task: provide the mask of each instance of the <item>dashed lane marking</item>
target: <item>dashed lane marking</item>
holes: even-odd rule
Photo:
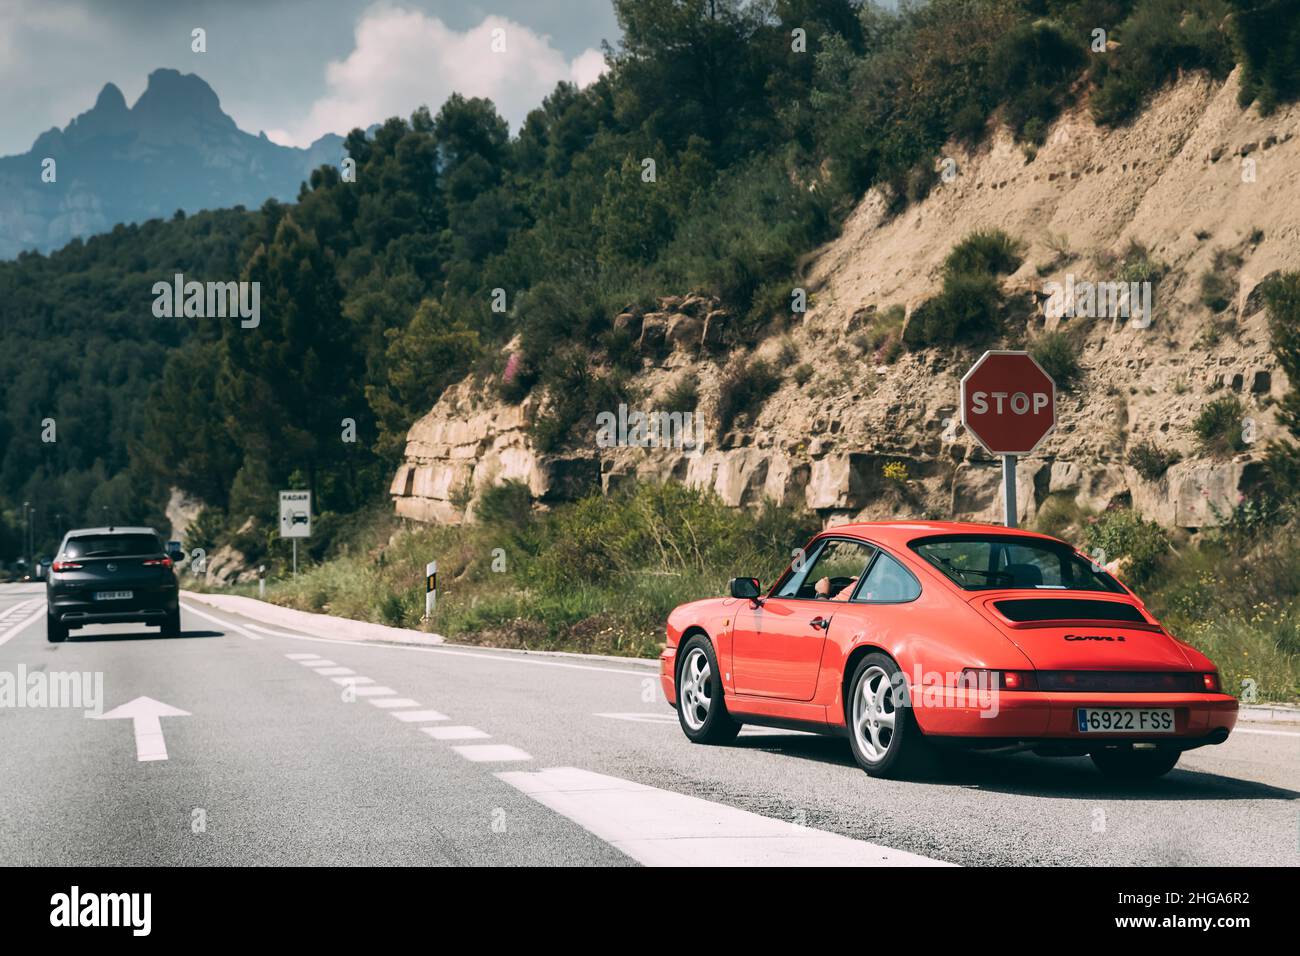
[[[372,699],[368,702],[377,707],[386,709],[407,708],[415,708],[421,706],[418,702],[409,698],[381,698],[377,699]]]
[[[402,722],[423,722],[444,721],[449,719],[446,715],[434,710],[394,710],[390,715]]]
[[[486,732],[470,726],[430,726],[420,728],[421,731],[436,740],[455,740],[486,739],[492,736]]]
[[[533,759],[528,753],[514,746],[501,744],[482,744],[472,745],[452,746],[452,750],[471,762],[503,762],[526,761]]]

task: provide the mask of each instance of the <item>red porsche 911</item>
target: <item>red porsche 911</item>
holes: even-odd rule
[[[764,595],[756,578],[733,578],[730,597],[687,603],[670,613],[660,681],[688,739],[702,743],[730,742],[744,723],[847,735],[856,760],[870,775],[890,777],[913,773],[946,747],[999,751],[1030,750],[1043,756],[1089,756],[1102,772],[1123,778],[1156,777],[1171,770],[1185,750],[1225,741],[1236,722],[1237,701],[1221,689],[1217,668],[1209,659],[1165,630],[1133,592],[1068,544],[1045,535],[982,524],[934,522],[884,522],[841,525],[817,535]]]

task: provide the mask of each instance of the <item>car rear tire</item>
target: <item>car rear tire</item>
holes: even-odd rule
[[[706,637],[696,634],[681,645],[676,678],[676,696],[679,721],[685,734],[692,742],[706,744],[725,744],[735,739],[743,725],[731,717],[726,707],[717,663],[711,643]]]
[[[68,627],[60,622],[52,616],[47,614],[47,641],[50,643],[60,643],[68,639],[69,631]]]
[[[178,637],[181,632],[181,625],[179,609],[166,617],[161,627],[161,635],[165,637]]]
[[[1135,750],[1131,748],[1123,747],[1114,749],[1105,749],[1092,752],[1090,756],[1096,768],[1108,777],[1131,780],[1152,779],[1162,776],[1174,768],[1181,756],[1181,751],[1161,747],[1154,750]]]
[[[846,718],[853,755],[861,768],[870,776],[884,778],[903,778],[933,771],[936,765],[931,747],[917,725],[911,706],[897,699],[897,689],[903,686],[901,673],[896,663],[885,654],[873,653],[863,657],[854,670],[845,704]]]

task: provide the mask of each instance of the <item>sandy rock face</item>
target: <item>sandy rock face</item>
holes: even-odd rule
[[[973,152],[951,147],[958,175],[892,219],[881,194],[866,195],[838,238],[817,251],[798,283],[808,292],[809,309],[757,344],[730,341],[734,323],[717,301],[699,294],[666,297],[652,311],[626,310],[610,320],[636,344],[643,368],[635,378],[640,410],[651,412],[686,375],[698,381],[700,432],[693,447],[605,447],[584,435],[560,454],[540,454],[527,435],[543,396],[531,395],[519,406],[501,402],[485,384],[466,381],[450,389],[409,432],[406,456],[391,486],[397,512],[424,521],[463,521],[484,487],[509,479],[523,481],[542,505],[645,477],[712,489],[736,508],[754,506],[768,498],[817,510],[829,523],[852,517],[954,517],[994,521],[1000,519],[1000,468],[959,425],[958,382],[985,347],[1022,348],[1047,331],[1065,331],[1079,342],[1080,378],[1058,394],[1058,427],[1017,472],[1020,521],[1031,522],[1049,499],[1064,499],[1093,510],[1126,503],[1165,525],[1195,528],[1217,525],[1259,478],[1259,450],[1280,433],[1272,406],[1290,387],[1271,353],[1260,285],[1277,272],[1300,269],[1300,206],[1293,194],[1300,163],[1300,109],[1293,107],[1264,117],[1236,105],[1236,75],[1223,84],[1192,76],[1159,94],[1139,122],[1112,130],[1096,127],[1082,110],[1063,115],[1033,159],[1002,130]],[[916,350],[888,357],[873,336],[892,309],[907,316],[940,288],[942,260],[957,241],[976,229],[1001,228],[1023,244],[1023,265],[1003,286],[1029,320],[980,345]],[[1150,321],[1050,314],[1051,284],[1115,282],[1135,243],[1160,270],[1152,289]],[[745,409],[726,430],[716,427],[724,368],[739,355],[765,359],[782,373],[782,385],[757,408]],[[1191,425],[1208,402],[1224,396],[1240,401],[1248,448],[1229,460],[1200,452]],[[1137,446],[1150,446],[1178,459],[1156,479],[1143,478],[1128,462]],[[1227,307],[1216,313],[1203,300],[1203,277],[1219,273],[1231,291]]]

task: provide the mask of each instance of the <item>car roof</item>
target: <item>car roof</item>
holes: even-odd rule
[[[153,527],[131,526],[112,526],[106,527],[85,528],[70,530],[65,534],[65,538],[94,535],[121,534],[148,534],[157,535],[157,531]]]
[[[918,539],[940,535],[967,534],[1014,536],[1050,541],[1059,543],[1059,539],[1038,533],[991,523],[944,521],[882,521],[878,522],[855,522],[837,525],[825,529],[821,534],[839,534],[867,539],[888,546],[900,548]]]

